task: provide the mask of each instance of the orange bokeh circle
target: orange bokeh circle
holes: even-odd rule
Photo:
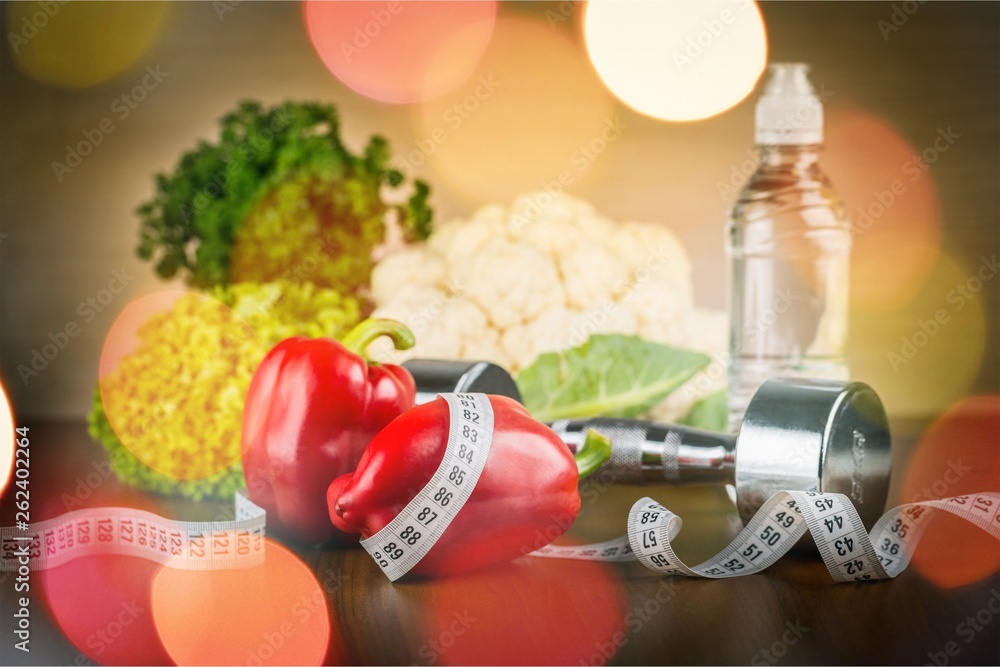
[[[79,557],[63,564],[37,573],[45,608],[65,637],[83,656],[97,664],[110,665],[152,665],[173,664],[159,639],[152,617],[150,596],[152,581],[163,566],[153,561],[128,555],[100,554]],[[122,488],[115,480],[98,481],[95,486],[87,476],[84,483],[77,477],[77,488],[72,497],[65,493],[44,498],[40,507],[31,513],[41,518],[53,518],[69,510],[82,508],[108,508],[109,513],[119,508],[131,508],[165,516],[164,509],[158,500],[144,493]],[[67,478],[66,490],[72,488]]]
[[[372,99],[392,103],[412,103],[437,97],[462,83],[472,72],[490,41],[496,16],[496,1],[444,3],[418,0],[403,2],[330,2],[307,0],[303,3],[304,21],[313,46],[330,72],[351,89]]]
[[[1000,396],[972,396],[959,401],[940,416],[925,433],[912,457],[906,475],[901,502],[905,503],[985,492],[1000,492]],[[913,556],[912,565],[921,574],[939,586],[952,588],[978,581],[1000,571],[1000,551],[995,538],[963,519],[940,511],[929,525]]]
[[[614,567],[606,563],[529,557],[460,576],[443,579],[434,583],[436,591],[423,615],[427,640],[422,647],[418,658],[431,664],[468,665],[501,664],[603,664],[610,656],[598,653],[603,645],[614,651],[625,633],[626,593]]]
[[[833,107],[827,116],[823,165],[843,200],[852,223],[853,240],[852,257],[851,300],[854,307],[876,312],[902,306],[916,295],[931,275],[941,252],[941,204],[932,169],[934,162],[948,157],[934,148],[934,142],[945,145],[938,135],[927,136],[925,149],[918,150],[887,122],[874,114],[854,107]]]
[[[178,665],[321,665],[326,657],[331,635],[331,625],[325,595],[313,572],[292,552],[272,540],[266,540],[264,563],[256,567],[241,569],[190,571],[165,567],[153,581],[152,608],[159,635],[168,652]]]

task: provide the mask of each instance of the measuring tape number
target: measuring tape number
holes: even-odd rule
[[[439,539],[470,497],[485,467],[492,443],[494,416],[491,404],[486,394],[441,394],[449,406],[449,435],[442,461],[428,483],[389,524],[370,537],[360,542],[391,581],[398,580],[417,564]]]
[[[852,502],[843,494],[788,490],[776,493],[760,508],[731,544],[713,558],[692,568],[681,561],[671,546],[683,523],[680,517],[649,497],[635,503],[628,514],[627,535],[603,542],[577,546],[546,546],[527,555],[535,557],[621,562],[639,560],[645,567],[665,575],[713,578],[727,578],[760,572],[778,560],[809,530],[831,575],[838,582],[873,580],[895,577],[904,570],[927,523],[937,510],[961,516],[1000,540],[1000,494],[984,493],[903,505],[890,510],[876,524],[869,536]],[[470,496],[485,466],[492,441],[493,411],[485,394],[440,394],[449,404],[449,436],[443,460],[428,483],[391,523],[361,543],[391,581],[396,581],[412,569],[435,544]]]
[[[547,546],[528,555],[537,557],[570,558],[611,561],[629,560],[623,553],[605,557],[599,548],[627,540],[630,554],[648,568],[665,575],[713,578],[728,578],[761,572],[781,558],[808,530],[812,535],[827,568],[836,582],[875,580],[895,577],[905,569],[927,524],[936,511],[945,511],[968,520],[1000,541],[1000,493],[982,493],[903,505],[892,509],[880,518],[869,535],[849,498],[843,494],[787,490],[776,493],[757,512],[732,542],[716,556],[696,566],[688,566],[676,555],[671,544],[682,524],[681,518],[659,503],[647,497],[635,503],[629,512],[627,536],[599,544],[574,547]]]
[[[195,570],[231,569],[252,567],[262,563],[264,556],[265,512],[240,491],[234,497],[234,521],[192,522],[170,520],[143,510],[118,507],[102,507],[77,510],[21,528],[11,527],[0,528],[0,571],[16,571],[25,566],[32,570],[41,570],[58,566],[82,556],[109,554],[134,556],[164,564],[176,569]]]
[[[919,540],[931,517],[938,511],[945,511],[969,521],[1000,540],[1000,493],[982,493],[902,505],[892,509],[880,518],[869,535],[851,501],[844,494],[781,490],[768,500],[729,546],[713,558],[695,567],[686,566],[676,555],[670,543],[679,528],[680,518],[655,501],[645,498],[635,503],[629,515],[628,536],[637,557],[647,568],[665,574],[713,578],[724,578],[760,572],[775,562],[790,549],[807,530],[811,533],[830,574],[838,582],[877,580],[895,577],[905,569]]]

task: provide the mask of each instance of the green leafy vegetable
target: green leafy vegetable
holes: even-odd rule
[[[244,398],[253,373],[265,353],[278,342],[293,335],[341,337],[360,320],[360,307],[354,298],[317,287],[311,283],[274,282],[265,284],[243,283],[212,288],[211,296],[243,319],[253,330],[261,345],[247,345],[237,364],[217,363],[185,369],[214,396],[229,396],[208,414],[198,414],[207,408],[187,402],[191,380],[158,384],[152,392],[158,402],[168,404],[191,419],[162,419],[151,429],[148,422],[139,421],[142,438],[132,441],[133,450],[128,449],[111,425],[99,386],[94,393],[87,427],[92,438],[102,444],[107,451],[115,476],[125,484],[158,494],[194,499],[211,498],[230,499],[235,490],[244,486],[242,466],[237,462],[221,470],[181,479],[164,471],[183,469],[189,473],[201,469],[214,470],[213,462],[238,457]],[[121,361],[139,366],[141,371],[121,377],[119,391],[125,392],[132,404],[128,409],[116,412],[118,428],[128,430],[147,414],[142,407],[151,403],[149,384],[165,382],[159,374],[173,360],[160,357],[156,345],[164,337],[180,351],[213,344],[232,332],[217,325],[218,308],[174,308],[158,314],[158,325],[137,334],[138,346]],[[199,443],[196,454],[187,457],[183,444],[193,438],[188,424],[197,422]],[[237,434],[233,437],[212,437],[220,433]],[[152,468],[146,461],[158,461],[162,464]],[[133,449],[141,447],[141,459]]]
[[[525,404],[534,417],[544,421],[568,418],[584,418],[596,416],[633,417],[650,409],[708,364],[710,358],[706,355],[646,341],[634,336],[616,335],[593,335],[584,345],[559,353],[545,353],[518,375],[517,382]]]
[[[101,443],[107,452],[115,476],[125,484],[159,495],[183,497],[198,501],[206,498],[227,500],[232,498],[233,493],[245,485],[242,467],[240,463],[197,480],[180,480],[164,474],[148,466],[137,458],[120,440],[110,423],[101,398],[99,386],[95,388],[92,398],[91,410],[88,416],[88,432],[92,439]]]
[[[708,430],[724,432],[728,429],[728,409],[725,389],[704,397],[694,404],[686,416],[681,420],[681,424]]]
[[[136,210],[142,219],[138,255],[156,262],[156,271],[167,279],[181,272],[193,286],[204,287],[238,281],[268,282],[280,279],[311,282],[352,294],[368,282],[371,270],[371,250],[382,238],[385,213],[393,211],[409,240],[424,239],[429,233],[432,214],[427,204],[428,186],[419,180],[412,184],[413,194],[405,205],[388,205],[382,199],[383,190],[403,187],[404,174],[387,166],[391,154],[384,138],[373,136],[360,157],[353,154],[340,142],[338,114],[331,105],[289,102],[264,110],[258,102],[248,101],[221,119],[219,138],[213,143],[203,141],[182,156],[173,173],[157,175],[155,196]]]

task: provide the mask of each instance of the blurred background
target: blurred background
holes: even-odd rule
[[[323,335],[361,319],[352,289],[368,280],[372,262],[327,263],[349,290],[283,293],[284,302],[244,311],[261,340],[243,339],[240,322],[214,300],[194,294],[180,309],[183,274],[166,281],[139,255],[141,205],[156,196],[157,174],[173,174],[185,153],[219,138],[219,120],[250,98],[268,108],[293,99],[335,105],[344,144],[359,156],[374,134],[386,137],[393,165],[407,178],[427,181],[435,228],[461,218],[438,242],[445,247],[479,210],[479,229],[505,230],[489,217],[521,195],[558,188],[617,222],[643,221],[674,230],[668,268],[640,289],[665,342],[713,353],[718,374],[698,388],[701,395],[717,390],[725,360],[725,220],[739,190],[755,167],[754,112],[767,62],[807,62],[827,115],[824,164],[854,223],[848,356],[853,377],[876,388],[892,420],[894,469],[889,504],[1000,489],[1000,6],[983,2],[440,2],[214,2],[0,2],[0,272],[0,377],[18,425],[32,424],[34,520],[84,505],[137,507],[183,519],[212,518],[245,480],[238,461],[243,394],[267,346],[293,333]],[[543,600],[607,612],[583,620],[616,623],[618,574],[597,566],[568,589],[544,583],[567,572],[561,564],[551,570],[502,569],[488,595],[456,578],[418,598],[349,570],[361,595],[339,594],[342,581],[315,564],[331,609],[346,609],[341,630],[365,647],[407,650],[405,641],[384,642],[386,610],[409,606],[418,628],[454,599],[496,605],[500,619],[479,625],[498,641],[468,641],[456,663],[476,662],[502,647],[528,655],[562,645],[536,614],[510,614],[509,592],[530,609]],[[53,568],[43,580],[52,624],[38,616],[36,663],[165,663],[151,614],[104,656],[90,640],[137,591],[148,597],[152,562],[88,565],[83,558],[72,568]],[[732,507],[722,487],[678,490],[614,487],[573,528],[589,541],[619,535],[624,507],[649,492],[704,531],[683,557],[706,557],[728,540]],[[992,538],[956,519],[939,521],[914,557],[914,568],[940,588],[963,587],[1000,571],[1000,555]],[[230,273],[253,272],[272,260],[306,268],[316,255],[282,254],[302,238],[302,203],[325,196],[295,182],[252,205],[258,232]],[[746,647],[718,640],[714,619],[738,608],[698,587],[675,605],[684,616],[677,642],[688,651],[712,644],[728,652]],[[798,592],[822,590],[794,574],[794,584],[759,579],[752,604],[774,599],[771,614],[755,609],[740,626],[780,628]],[[926,642],[953,639],[951,616],[920,617],[943,634],[916,638],[900,632],[909,654],[856,643],[873,662],[921,662]],[[510,277],[523,266],[469,252],[456,242],[448,259],[480,261],[480,291],[502,303]],[[676,653],[636,641],[621,661],[682,660],[746,661],[742,653]],[[226,614],[200,614],[198,636],[229,638],[244,660],[245,636]],[[459,298],[434,301],[433,321],[417,338],[450,348],[437,324],[468,315]],[[903,596],[885,587],[883,605],[965,615],[973,607]],[[600,255],[577,253],[576,285],[609,283]],[[817,604],[835,622],[865,623],[849,594]],[[564,246],[592,231],[593,218],[581,214],[551,245]],[[691,294],[713,328],[680,333]],[[125,356],[138,323],[149,321],[144,352]],[[690,618],[712,618],[704,642],[690,641]],[[630,250],[642,262],[664,237],[651,234]],[[416,282],[402,261],[391,277],[400,294]],[[207,159],[184,172],[204,179],[225,169]],[[563,278],[551,272],[527,289],[537,298]],[[589,624],[564,624],[584,645],[598,637]],[[989,662],[996,645],[981,643],[962,660]],[[482,332],[468,325],[462,350],[473,357]],[[540,332],[523,327],[515,344],[537,345]],[[148,320],[171,307],[193,317]],[[820,644],[799,662],[829,660]],[[377,194],[352,192],[348,204],[378,200]],[[180,183],[169,186],[191,201],[196,190]],[[241,295],[237,286],[224,303],[238,311]],[[208,221],[199,238],[220,246]],[[0,482],[10,464],[0,440]],[[13,502],[0,504],[5,523],[13,520]],[[578,656],[559,653],[550,663],[573,663]],[[351,227],[338,242],[354,250]],[[0,426],[10,427],[0,394]],[[544,334],[566,338],[566,324]],[[181,635],[173,648],[195,646]],[[206,653],[187,662],[213,662]]]
[[[422,88],[403,78],[379,78],[363,71],[337,75],[337,53],[349,59],[341,34],[324,36],[322,23],[296,2],[219,2],[209,3],[4,3],[6,45],[0,57],[0,372],[18,418],[81,418],[90,406],[103,340],[124,305],[165,286],[148,263],[137,260],[138,219],[133,210],[153,194],[154,173],[173,169],[182,152],[217,135],[217,120],[246,97],[272,104],[288,99],[333,102],[341,115],[343,138],[357,152],[372,134],[384,135],[404,172],[427,180],[437,223],[469,215],[484,203],[509,203],[517,194],[539,189],[563,169],[573,170],[566,191],[614,219],[659,222],[673,228],[692,258],[695,299],[704,308],[724,308],[723,225],[751,154],[756,79],[738,73],[740,62],[803,61],[812,64],[812,81],[824,94],[827,134],[826,167],[855,221],[866,221],[853,250],[850,360],[854,376],[875,386],[894,416],[931,418],[965,395],[1000,392],[999,282],[996,256],[1000,239],[1000,6],[994,3],[760,3],[766,40],[720,64],[748,94],[732,107],[705,119],[673,122],[637,112],[614,94],[616,83],[643,88],[666,72],[605,72],[603,81],[592,61],[593,53],[614,52],[614,25],[596,31],[589,56],[578,2],[502,2],[481,28],[458,35],[439,57],[440,76]],[[391,57],[404,60],[427,56],[429,24],[392,34]],[[80,329],[38,375],[24,379],[17,369],[73,322]],[[688,47],[686,36],[652,14],[646,39],[676,40],[678,51]],[[616,134],[583,163],[573,161],[579,150],[613,125]],[[758,11],[753,4],[733,2],[733,15]],[[370,16],[342,26],[346,40]],[[943,308],[949,322],[935,328],[928,325]],[[902,179],[905,192],[891,194],[892,182]],[[87,155],[68,154],[82,143]]]

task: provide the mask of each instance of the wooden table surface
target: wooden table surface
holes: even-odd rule
[[[724,581],[660,578],[636,564],[616,565],[529,558],[453,579],[390,584],[361,548],[293,549],[313,570],[326,595],[332,628],[329,662],[373,664],[758,664],[928,664],[1000,664],[1000,622],[993,611],[1000,600],[999,575],[951,590],[938,588],[911,568],[894,581],[865,584],[834,584],[815,551],[789,554],[765,573]],[[733,534],[730,505],[723,489],[593,488],[570,535],[585,542],[620,535],[630,503],[645,494],[657,498],[685,519],[676,548],[691,565],[721,549]],[[32,425],[32,490],[36,509],[43,495],[56,499],[74,491],[83,473],[105,458],[100,446],[91,443],[82,424]],[[84,664],[83,658],[44,612],[44,605],[34,605],[32,654],[14,653],[9,628],[14,599],[10,576],[0,579],[3,664]],[[218,512],[220,504],[170,500],[159,502],[162,512],[175,518],[202,520]],[[895,434],[894,471],[902,470],[914,438]],[[123,490],[115,479],[107,479],[89,500],[112,497]],[[10,490],[0,505],[2,525],[12,524]],[[983,630],[969,634],[966,618],[978,616]],[[899,486],[897,473],[889,503],[895,504]]]

